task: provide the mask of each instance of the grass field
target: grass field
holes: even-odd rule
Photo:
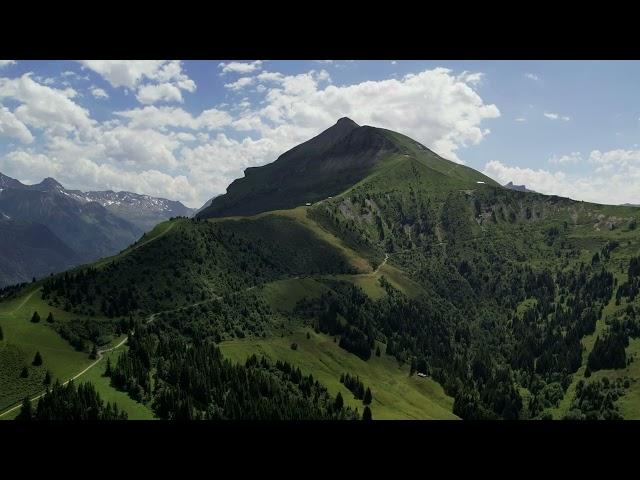
[[[63,322],[78,316],[48,305],[40,297],[40,290],[36,284],[17,298],[0,304],[0,322],[4,335],[4,340],[0,342],[0,412],[19,402],[26,396],[34,397],[44,390],[43,381],[46,370],[50,370],[53,378],[65,382],[95,362],[84,352],[78,352],[66,341],[57,334],[50,324],[46,322],[46,317],[51,311],[56,322]],[[126,411],[131,419],[140,419],[153,418],[149,409],[129,398],[126,394],[117,391],[110,386],[108,379],[101,376],[104,371],[107,356],[112,356],[112,363],[121,350],[105,353],[101,361],[76,380],[76,382],[92,381],[105,401],[116,401],[120,407]],[[37,350],[41,353],[44,365],[36,367],[30,364]],[[30,319],[35,310],[41,317],[40,323],[32,323]],[[29,368],[29,378],[21,378],[20,373],[24,365]],[[1,418],[8,419],[16,416],[19,409]],[[118,344],[121,338],[112,340],[112,345]]]
[[[306,374],[310,374],[328,388],[332,395],[341,392],[346,404],[362,412],[363,408],[362,402],[354,398],[352,393],[339,382],[340,375],[347,372],[359,375],[366,387],[370,387],[373,395],[373,401],[371,408],[374,419],[456,419],[452,412],[453,400],[445,394],[441,386],[430,378],[410,377],[408,366],[399,366],[397,361],[389,356],[373,357],[366,362],[338,347],[331,337],[321,334],[317,334],[310,329],[298,327],[291,335],[258,340],[246,339],[223,342],[220,347],[225,355],[234,361],[241,362],[253,353],[263,355],[273,360],[280,359],[297,366]],[[297,351],[290,348],[292,341],[298,344]],[[306,338],[308,332],[311,338]]]
[[[68,342],[61,338],[45,320],[49,312],[53,313],[56,322],[68,320],[72,315],[61,310],[51,307],[41,300],[39,289],[31,288],[18,298],[0,304],[0,321],[4,334],[4,340],[0,342],[0,411],[19,401],[27,395],[35,395],[43,389],[42,380],[47,369],[51,371],[53,378],[65,380],[82,370],[92,362],[86,353],[75,351]],[[36,351],[40,352],[43,358],[43,365],[38,367],[30,366]],[[23,366],[29,366],[29,378],[19,378]],[[32,323],[30,319],[35,310],[41,317],[40,323]]]

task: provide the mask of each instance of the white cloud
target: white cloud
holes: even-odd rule
[[[220,63],[219,66],[222,70],[221,74],[223,75],[227,73],[237,73],[244,74],[251,73],[258,70],[262,69],[262,61],[258,60],[251,62],[240,62]]]
[[[275,72],[263,71],[256,77],[259,81],[264,82],[281,82],[284,80],[285,76],[279,72]]]
[[[79,106],[71,100],[78,93],[71,89],[56,89],[37,83],[31,78],[31,74],[27,73],[15,79],[0,78],[0,99],[9,98],[23,103],[12,112],[20,121],[27,125],[55,133],[77,131],[88,131],[95,122],[90,118],[89,111]]]
[[[241,77],[236,81],[232,83],[224,84],[225,88],[232,89],[230,90],[238,91],[254,83],[255,79],[254,77]]]
[[[16,64],[16,61],[14,60],[0,60],[0,68],[6,67],[11,65]]]
[[[178,61],[154,60],[84,60],[80,62],[83,66],[92,70],[100,75],[115,88],[122,87],[133,90],[138,89],[136,97],[140,103],[151,104],[159,101],[182,102],[182,91],[192,92],[196,91],[196,84],[182,70],[182,62]]]
[[[540,79],[541,78],[537,75],[532,73],[525,73],[524,76],[529,79],[535,81],[539,81]]]
[[[595,150],[590,153],[589,161],[597,165],[596,172],[602,172],[611,171],[615,169],[624,171],[640,169],[640,150],[629,150],[617,149],[606,152]]]
[[[516,122],[526,122],[526,118],[522,117],[520,117],[515,119]]]
[[[0,137],[5,136],[15,138],[26,144],[32,143],[34,139],[28,127],[22,122],[11,112],[4,106],[0,105]]]
[[[115,88],[122,87],[133,89],[145,78],[151,78],[155,77],[165,61],[161,60],[81,60],[80,62],[83,66],[92,70],[101,76]]]
[[[610,168],[588,174],[577,175],[570,175],[562,171],[553,172],[542,169],[534,169],[508,166],[499,161],[489,161],[482,172],[502,184],[512,181],[517,184],[524,184],[529,188],[544,194],[555,195],[586,201],[605,204],[640,203],[640,151],[622,151],[616,150],[603,153],[596,150],[592,152],[589,160],[615,166],[617,168]]]
[[[179,88],[169,83],[163,83],[161,84],[155,84],[142,86],[138,91],[138,93],[136,97],[139,102],[146,105],[156,103],[160,101],[173,102],[177,102],[182,103],[183,101],[182,95]]]
[[[109,96],[105,90],[101,88],[96,87],[92,87],[90,91],[94,98],[99,99],[107,99],[110,97]]]
[[[583,162],[582,156],[580,152],[573,152],[568,155],[564,155],[560,156],[554,155],[549,159],[549,163],[556,164],[575,164]]]
[[[397,61],[393,60],[395,61],[391,61],[392,66],[393,65],[396,65],[397,63]]]
[[[164,130],[166,127],[181,128],[185,128],[193,130],[215,130],[231,124],[232,118],[230,114],[225,111],[214,108],[202,111],[199,116],[195,117],[181,108],[148,106],[141,109],[113,112],[117,116],[131,120],[128,125],[131,128],[147,128]]]
[[[570,117],[561,115],[556,113],[549,113],[545,112],[544,115],[547,118],[553,120],[560,120],[565,121],[565,122],[570,120]]]
[[[450,159],[460,161],[456,153],[459,147],[479,143],[490,131],[480,127],[481,122],[488,119],[499,117],[500,113],[496,105],[486,105],[473,87],[480,79],[481,75],[465,72],[457,77],[450,69],[437,68],[395,79],[368,81],[348,86],[320,85],[328,76],[325,71],[286,76],[269,72],[270,79],[278,82],[276,86],[267,90],[263,107],[242,118],[241,126],[251,124],[263,137],[272,138],[276,136],[284,140],[282,147],[289,147],[314,135],[333,124],[339,117],[348,116],[360,124],[367,124],[391,129],[405,133]],[[257,77],[265,81],[266,71]]]

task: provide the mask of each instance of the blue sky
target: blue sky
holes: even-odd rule
[[[196,208],[215,194],[223,193],[227,185],[247,168],[271,162],[284,151],[329,127],[345,115],[359,123],[385,127],[407,134],[445,157],[480,170],[504,184],[510,180],[541,192],[601,203],[640,203],[640,61],[396,61],[370,61],[0,61],[0,172],[31,184],[51,175],[70,188],[128,190],[180,200]]]

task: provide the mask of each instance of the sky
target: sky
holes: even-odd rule
[[[30,61],[0,60],[0,172],[29,184],[52,176],[68,188],[84,190],[125,190],[182,201],[187,206],[198,208],[213,196],[224,192],[231,181],[242,176],[245,168],[270,163],[287,150],[327,129],[345,115],[361,125],[383,127],[408,135],[444,157],[479,170],[503,184],[512,181],[542,193],[607,204],[640,203],[640,61],[417,61],[397,60],[357,61],[298,61],[236,60],[159,61],[139,60]]]

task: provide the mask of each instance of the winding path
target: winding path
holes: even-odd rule
[[[102,358],[104,353],[120,348],[128,339],[127,335],[123,340],[113,347],[105,349],[97,350],[97,359],[83,370],[69,379],[62,384],[66,385],[70,382],[78,378],[84,374],[96,365]],[[22,402],[14,406],[0,414],[0,418],[14,411],[19,408],[21,408]],[[42,397],[46,394],[46,391],[34,397],[29,401],[34,402]]]

